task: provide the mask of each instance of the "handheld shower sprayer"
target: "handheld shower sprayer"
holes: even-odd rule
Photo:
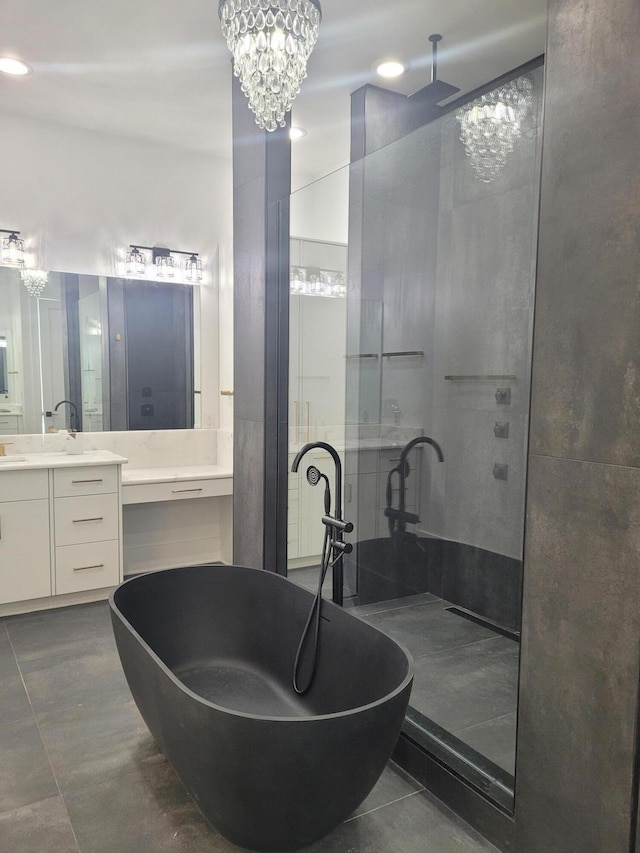
[[[296,693],[303,694],[309,690],[314,679],[318,656],[323,582],[330,567],[333,571],[333,599],[335,603],[342,605],[343,599],[343,581],[342,558],[352,550],[353,545],[344,542],[343,535],[353,530],[353,524],[342,519],[342,464],[336,449],[324,442],[307,443],[297,454],[290,468],[295,474],[304,455],[312,449],[324,450],[332,457],[335,468],[335,513],[331,516],[331,494],[329,478],[313,465],[308,467],[306,473],[307,482],[312,486],[318,485],[322,479],[325,483],[324,498],[324,514],[321,521],[325,528],[318,586],[300,641],[295,658],[293,677],[293,687]],[[306,674],[302,684],[301,671],[304,667]]]
[[[331,495],[328,477],[324,474],[315,466],[309,466],[306,473],[306,478],[309,484],[313,486],[317,486],[322,478],[325,482],[324,501],[324,511],[325,515],[329,515],[331,511]]]

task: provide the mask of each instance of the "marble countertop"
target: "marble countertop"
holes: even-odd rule
[[[122,479],[123,486],[141,484],[176,482],[188,480],[201,480],[231,478],[233,473],[231,468],[223,466],[210,464],[208,465],[188,465],[145,468],[130,468],[123,470]]]
[[[12,454],[0,457],[0,472],[8,470],[12,471],[45,468],[51,468],[123,464],[127,462],[126,458],[107,450],[86,451],[79,454],[68,454],[64,452],[51,452]]]

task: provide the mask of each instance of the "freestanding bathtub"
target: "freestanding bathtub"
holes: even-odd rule
[[[308,693],[299,697],[291,687],[295,653],[314,596],[281,576],[261,570],[219,565],[191,567],[145,574],[123,582],[110,596],[111,615],[118,650],[129,687],[147,725],[209,823],[230,842],[258,851],[296,850],[324,836],[355,810],[376,783],[396,743],[407,706],[413,678],[413,662],[408,652],[395,641],[330,602],[323,602],[318,662],[315,678]]]

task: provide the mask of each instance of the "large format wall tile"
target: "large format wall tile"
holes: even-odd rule
[[[640,356],[637,332],[640,320],[640,240],[637,227],[640,193],[637,141],[640,136],[640,53],[637,48],[637,34],[640,28],[640,4],[635,0],[612,0],[603,4],[556,0],[550,4],[550,37],[548,54],[535,336],[531,448],[534,453],[629,465],[640,465]]]
[[[532,456],[530,461],[524,597],[516,806],[519,853],[624,853],[628,851],[638,673],[639,600],[638,589],[638,555],[640,551],[640,472],[635,469]]]

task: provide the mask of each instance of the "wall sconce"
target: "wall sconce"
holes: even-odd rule
[[[175,277],[176,273],[180,268],[176,263],[175,255],[185,255],[188,259],[183,263],[184,277],[189,282],[200,282],[203,277],[203,271],[202,262],[197,253],[171,249],[157,246],[152,247],[131,244],[126,256],[126,275],[139,277],[145,275],[146,263],[145,252],[150,252],[156,277],[162,279]]]
[[[24,267],[24,242],[19,237],[20,232],[6,229],[0,229],[1,233],[10,235],[2,239],[2,245],[1,260],[3,266]]]

